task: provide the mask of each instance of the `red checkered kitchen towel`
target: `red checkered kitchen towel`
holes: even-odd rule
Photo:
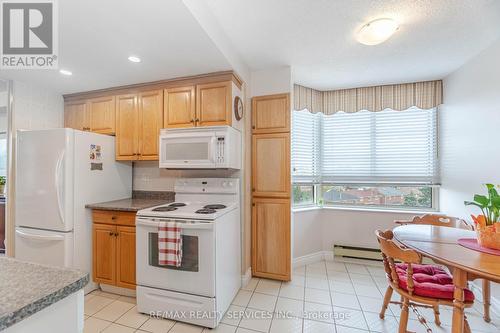
[[[160,222],[158,228],[158,261],[159,265],[180,267],[182,263],[182,246],[181,223],[173,222]]]

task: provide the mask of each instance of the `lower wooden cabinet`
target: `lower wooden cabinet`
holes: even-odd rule
[[[93,278],[94,282],[101,283],[126,288],[135,289],[136,285],[136,237],[135,226],[121,225],[115,223],[129,224],[131,217],[136,213],[126,212],[122,212],[118,214],[116,212],[94,211],[93,238]]]
[[[290,199],[268,198],[260,198],[254,197],[252,204],[252,264],[253,276],[288,281],[291,279],[291,246]]]

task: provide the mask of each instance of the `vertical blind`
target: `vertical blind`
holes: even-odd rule
[[[396,111],[388,109],[379,112],[361,111],[354,113],[338,112],[332,115],[314,114],[306,111],[294,111],[292,131],[292,173],[294,182],[299,183],[319,182],[343,184],[439,184],[437,145],[437,108],[424,110],[413,107],[403,111]]]

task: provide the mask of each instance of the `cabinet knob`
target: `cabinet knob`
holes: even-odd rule
[[[114,233],[110,231],[109,234],[109,236],[113,236],[114,234]]]
[[[190,122],[194,123],[195,121],[194,117],[193,120],[192,118]]]
[[[116,216],[112,216],[111,218],[112,220],[116,220],[118,218]]]
[[[256,128],[254,124],[252,127],[252,129],[255,129]]]
[[[252,203],[252,206],[255,207],[255,203]]]
[[[118,236],[119,234],[118,233],[114,233],[114,236]]]
[[[197,119],[196,117],[195,122],[199,122],[200,121],[198,117]]]

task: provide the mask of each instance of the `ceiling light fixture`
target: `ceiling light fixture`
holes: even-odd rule
[[[381,43],[387,40],[397,31],[399,27],[398,23],[394,20],[389,18],[380,18],[372,21],[366,24],[358,31],[357,36],[357,40],[361,43],[367,45],[376,45]]]
[[[71,71],[63,69],[62,69],[58,72],[61,72],[59,73],[67,76],[71,76],[73,73]]]
[[[129,55],[128,60],[132,62],[137,63],[141,62],[141,59],[139,57],[135,56],[130,56]]]

